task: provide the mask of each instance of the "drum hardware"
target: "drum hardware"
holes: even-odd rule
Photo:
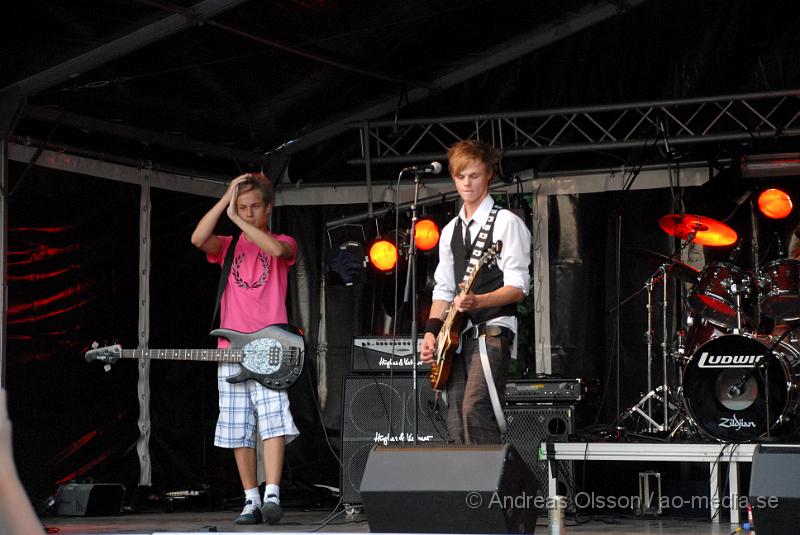
[[[670,263],[664,263],[646,280],[643,289],[647,290],[647,330],[645,334],[646,342],[647,366],[647,393],[632,407],[620,415],[621,420],[629,418],[635,413],[640,415],[647,421],[647,432],[662,432],[669,431],[675,417],[675,411],[680,409],[681,405],[670,399],[673,395],[668,384],[668,361],[670,357],[669,344],[670,339],[667,312],[669,307],[668,276],[670,268]],[[662,370],[663,384],[653,389],[653,371],[652,364],[655,357],[654,352],[654,327],[653,296],[654,288],[657,282],[662,282]],[[653,400],[661,404],[663,411],[661,422],[657,420],[658,416],[653,413]],[[671,420],[669,411],[674,412]]]
[[[744,320],[742,312],[742,295],[749,298],[751,291],[751,279],[749,275],[745,274],[739,279],[735,279],[731,277],[727,277],[721,281],[721,285],[734,295],[735,299],[735,304],[736,324],[733,328],[733,334],[740,334],[744,326]]]

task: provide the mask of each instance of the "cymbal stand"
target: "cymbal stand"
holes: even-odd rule
[[[647,289],[647,330],[646,335],[647,357],[647,391],[652,392],[652,371],[653,349],[653,307],[652,303],[653,293],[653,289],[656,275],[663,270],[664,266],[663,264],[656,273],[647,280],[645,284]],[[647,404],[647,414],[652,416],[652,399],[648,399]],[[652,433],[653,429],[651,423],[649,429]],[[663,276],[666,277],[664,272]]]
[[[668,383],[668,360],[670,355],[669,348],[669,341],[672,339],[669,333],[668,314],[669,297],[668,288],[667,265],[661,265],[664,271],[663,282],[662,323],[662,370],[663,386],[662,393],[664,397],[663,408],[663,424],[659,430],[664,431],[669,428],[669,405],[668,401],[670,393]]]
[[[672,400],[673,395],[668,385],[669,338],[667,313],[669,302],[667,270],[670,264],[662,264],[656,272],[645,282],[648,292],[648,302],[647,306],[648,320],[648,330],[646,334],[647,344],[648,372],[647,384],[648,392],[639,402],[622,415],[622,420],[636,413],[647,421],[649,432],[662,432],[670,430],[671,424],[669,414],[670,410],[674,411],[679,408]],[[652,388],[653,330],[652,290],[659,277],[662,282],[663,291],[662,304],[662,361],[663,384],[654,389]],[[653,399],[663,405],[663,422],[658,422],[654,417],[652,407]],[[646,407],[645,411],[642,407]]]

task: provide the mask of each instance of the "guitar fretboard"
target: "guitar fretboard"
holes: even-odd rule
[[[227,349],[131,349],[122,351],[122,358],[143,359],[166,360],[201,361],[216,362],[241,362],[244,357],[244,351],[240,348],[231,348]],[[293,347],[283,351],[283,354],[290,356],[295,356],[299,353],[297,348]]]

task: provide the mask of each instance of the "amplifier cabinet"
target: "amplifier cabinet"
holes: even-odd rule
[[[538,452],[542,442],[553,441],[566,442],[575,429],[575,411],[572,405],[532,405],[505,406],[504,412],[508,427],[505,441],[513,445],[531,469],[538,481],[540,491],[545,498],[548,493],[548,470],[547,461],[539,460]],[[568,503],[574,504],[575,480],[573,461],[558,461],[557,494],[568,497]]]
[[[342,461],[340,483],[342,502],[346,504],[361,504],[360,485],[370,451],[375,444],[398,446],[414,443],[414,424],[413,420],[414,396],[412,377],[408,376],[345,376],[342,417]],[[435,447],[446,446],[448,442],[446,423],[446,407],[440,402],[438,408],[434,407],[434,395],[427,374],[416,379],[419,395],[417,444]]]

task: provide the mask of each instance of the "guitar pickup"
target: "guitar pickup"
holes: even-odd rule
[[[288,357],[287,357],[285,362],[290,366],[294,367],[298,365],[300,361],[299,357],[300,355],[296,348],[292,348],[288,353]]]

